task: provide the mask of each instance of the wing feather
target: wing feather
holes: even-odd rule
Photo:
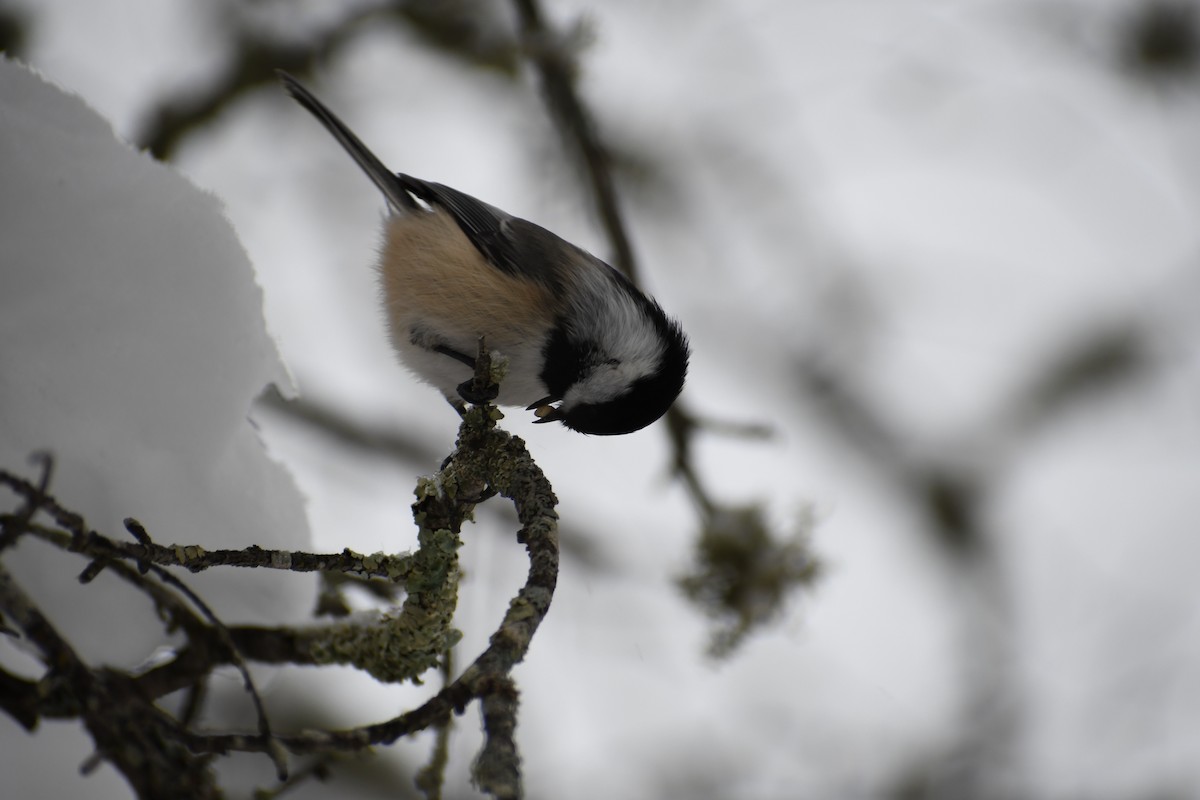
[[[397,180],[409,193],[425,202],[445,210],[490,265],[511,276],[535,281],[554,290],[562,289],[563,282],[564,255],[576,248],[547,230],[448,186],[422,180],[400,173]]]

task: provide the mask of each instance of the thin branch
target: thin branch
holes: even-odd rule
[[[310,397],[286,399],[273,387],[259,398],[258,405],[306,424],[347,446],[401,460],[428,463],[436,460],[440,455],[424,444],[393,429],[367,425],[350,418],[333,407],[315,400]]]
[[[123,775],[140,797],[161,797],[216,798],[219,794],[206,760],[193,755],[179,744],[180,732],[176,724],[135,691],[130,679],[112,671],[90,669],[35,605],[8,570],[0,565],[0,609],[38,650],[49,671],[42,686],[74,694],[79,712],[96,745],[98,757],[108,761]]]
[[[513,0],[518,14],[525,53],[538,72],[544,99],[565,144],[576,153],[590,185],[600,220],[612,250],[611,258],[613,265],[633,281],[638,283],[639,269],[611,173],[611,160],[601,140],[591,114],[580,99],[576,86],[577,68],[567,40],[547,25],[537,0]]]
[[[173,660],[136,677],[115,671],[89,669],[0,566],[0,611],[42,654],[50,676],[37,685],[0,672],[0,707],[30,728],[43,716],[81,716],[92,733],[101,759],[113,761],[145,797],[166,796],[156,787],[172,770],[195,771],[177,796],[209,797],[213,788],[206,757],[238,750],[270,753],[284,782],[283,751],[326,754],[384,744],[432,726],[442,729],[473,700],[481,701],[486,722],[485,743],[475,767],[478,785],[496,798],[516,797],[520,791],[520,762],[515,740],[516,689],[510,671],[524,658],[534,634],[548,610],[556,586],[559,554],[556,499],[548,481],[519,439],[495,428],[501,414],[490,403],[465,408],[455,449],[436,475],[420,480],[413,509],[420,548],[408,558],[394,560],[407,594],[401,607],[366,623],[360,619],[304,628],[227,627],[195,592],[157,561],[201,569],[219,565],[200,548],[156,545],[146,528],[131,518],[125,524],[135,542],[116,542],[98,533],[48,493],[49,464],[37,484],[0,469],[0,484],[11,488],[22,502],[19,513],[0,515],[1,534],[12,541],[25,534],[90,559],[81,577],[86,582],[107,571],[144,592],[187,634],[188,643]],[[460,635],[451,625],[458,594],[460,530],[479,502],[498,494],[512,500],[521,526],[517,536],[531,559],[527,578],[482,654],[459,676],[419,708],[388,721],[343,731],[319,731],[275,737],[246,665],[247,660],[309,664],[350,663],[384,680],[414,679],[439,661],[449,673],[448,652]],[[222,663],[237,666],[259,716],[256,734],[196,734],[155,706],[154,699],[178,688],[191,688],[188,719],[198,710],[209,673]],[[310,568],[353,565],[360,572],[379,570],[370,557],[313,556],[252,549],[220,553],[221,565],[246,564],[292,569],[296,560],[308,559]],[[481,344],[475,384],[479,397],[492,396],[508,365],[503,359],[492,360]],[[136,772],[138,754],[150,737],[158,748],[143,772]],[[33,521],[43,511],[59,528]]]
[[[612,162],[591,113],[582,99],[577,87],[577,66],[571,49],[574,39],[553,29],[547,21],[538,0],[512,0],[519,20],[525,54],[537,72],[545,104],[561,138],[570,152],[575,153],[587,181],[598,216],[612,252],[612,263],[638,285],[641,270],[637,261],[612,174]],[[673,471],[680,478],[705,518],[711,517],[717,507],[691,460],[691,441],[698,432],[713,429],[728,435],[763,438],[765,428],[760,425],[703,421],[679,400],[667,411],[666,420],[673,449]]]
[[[485,738],[485,743],[472,768],[473,779],[480,789],[504,800],[515,800],[523,795],[519,756],[515,740],[515,734],[518,704],[518,692],[511,678],[497,678],[481,699]]]
[[[411,568],[411,556],[407,554],[394,555],[380,553],[365,555],[347,549],[338,554],[314,554],[301,551],[271,550],[252,545],[240,550],[223,549],[210,551],[194,545],[159,545],[152,543],[131,543],[117,542],[82,528],[70,533],[34,524],[24,525],[24,532],[69,551],[89,556],[100,563],[88,575],[95,578],[95,571],[108,568],[113,561],[121,560],[134,562],[140,565],[179,566],[195,572],[223,566],[272,569],[299,572],[341,573],[399,583],[403,583]],[[27,497],[36,496],[37,490],[32,484],[4,469],[0,469],[0,483]],[[55,510],[62,515],[70,515],[51,495],[45,495],[43,508]],[[129,518],[126,525],[140,525],[136,520]]]
[[[556,498],[544,475],[532,459],[521,440],[495,428],[496,410],[490,405],[472,407],[466,412],[459,434],[459,444],[439,474],[424,483],[413,511],[423,529],[438,527],[457,528],[478,497],[495,492],[513,501],[522,526],[516,538],[525,545],[531,561],[526,583],[518,593],[484,652],[457,679],[420,707],[385,722],[350,729],[279,736],[277,741],[293,752],[306,753],[362,749],[373,745],[388,744],[399,738],[444,723],[454,713],[461,713],[472,699],[483,698],[511,687],[509,673],[524,657],[535,632],[549,609],[557,580],[559,548],[557,534]],[[189,745],[198,752],[261,751],[269,745],[260,735],[190,735]],[[508,745],[492,742],[493,749],[505,749]],[[496,736],[504,735],[505,726],[499,725]]]

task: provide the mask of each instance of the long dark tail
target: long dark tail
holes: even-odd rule
[[[276,71],[285,89],[295,100],[316,117],[340,143],[372,181],[382,192],[395,211],[404,212],[419,209],[418,205],[403,187],[397,176],[388,170],[384,165],[338,117],[292,76],[280,70]]]

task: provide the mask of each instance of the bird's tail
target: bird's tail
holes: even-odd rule
[[[404,188],[397,176],[388,170],[385,166],[337,116],[292,76],[281,70],[276,72],[286,91],[299,103],[319,120],[339,142],[380,190],[395,211],[403,213],[419,209],[418,205]]]

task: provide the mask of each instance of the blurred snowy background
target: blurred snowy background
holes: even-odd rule
[[[617,179],[648,289],[683,323],[696,351],[684,402],[703,418],[771,425],[768,441],[701,433],[692,462],[723,503],[762,503],[780,537],[807,526],[825,572],[813,591],[796,594],[783,615],[721,662],[704,657],[710,626],[674,583],[689,568],[699,521],[682,487],[670,478],[670,449],[661,425],[618,439],[578,437],[511,412],[503,424],[523,437],[556,488],[568,546],[553,608],[516,677],[523,695],[519,735],[530,797],[1186,798],[1200,794],[1200,356],[1200,10],[1185,0],[790,0],[578,3],[546,3],[553,23],[580,31],[581,90],[617,160]],[[451,185],[540,223],[604,257],[606,244],[528,73],[502,47],[512,27],[507,3],[459,2],[461,26],[434,25],[436,3],[328,2],[153,0],[42,0],[0,4],[6,48],[221,200],[257,274],[268,327],[304,401],[395,445],[363,447],[263,402],[252,417],[305,496],[314,549],[403,550],[411,547],[410,490],[448,452],[458,420],[437,395],[396,367],[386,343],[371,270],[384,204],[334,141],[269,79],[226,91],[278,65],[294,70],[393,168]],[[76,777],[89,743],[69,726],[47,726],[34,738],[0,718],[0,757],[20,796],[128,796],[114,772]],[[464,535],[463,658],[479,652],[524,573],[509,517],[484,508]],[[375,686],[358,674],[293,670],[271,680],[266,698],[291,708],[305,703],[349,726],[388,717],[420,701],[429,689]],[[337,782],[342,796],[405,796],[432,743],[422,736],[387,751],[388,770]],[[474,711],[459,720],[449,772],[452,797],[470,796],[466,765],[479,743]],[[269,784],[267,760],[245,758],[244,767]],[[116,507],[106,525],[146,510]],[[294,796],[321,797],[332,789],[311,784]],[[302,62],[320,40],[321,56],[309,73]]]

